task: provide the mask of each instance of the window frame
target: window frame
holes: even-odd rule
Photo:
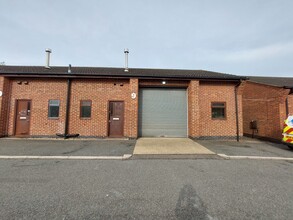
[[[80,119],[85,120],[90,120],[92,117],[92,100],[80,100],[80,110],[79,115]],[[82,102],[90,102],[90,117],[82,117],[82,106],[83,108]]]
[[[213,101],[215,102],[211,102],[211,119],[214,120],[227,120],[227,107],[226,102],[220,101]],[[224,109],[224,117],[218,118],[216,117],[215,119],[213,116],[213,108]],[[213,107],[213,104],[224,104],[224,107]]]
[[[48,102],[48,119],[53,120],[58,120],[60,116],[60,109],[61,103],[60,99],[49,99]],[[58,113],[58,117],[50,117],[50,101],[58,101],[59,103],[58,108],[59,106]]]

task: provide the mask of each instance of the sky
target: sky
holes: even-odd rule
[[[124,48],[129,48],[129,68],[191,69],[197,70],[201,69],[238,75],[257,76],[282,76],[293,77],[293,0],[139,0],[11,0],[0,0],[0,61],[8,65],[45,65],[45,48],[52,48],[51,61],[51,66],[66,66],[70,64],[75,66],[112,67],[124,67]]]

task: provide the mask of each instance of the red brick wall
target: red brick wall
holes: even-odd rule
[[[32,99],[31,109],[30,132],[31,135],[54,135],[57,133],[64,133],[65,119],[66,94],[67,92],[67,84],[66,80],[60,79],[56,80],[52,79],[36,79],[32,80],[28,79],[15,79],[11,81],[11,98],[10,103],[9,122],[8,135],[13,135],[14,133],[15,114],[16,108],[15,104],[17,99]],[[59,119],[48,119],[48,99],[56,99],[60,100],[60,106]],[[21,81],[26,81],[29,83],[27,85],[23,84],[17,84]]]
[[[9,93],[10,87],[10,83],[8,79],[3,77],[0,77],[0,92],[1,90],[3,94],[2,95],[0,98],[0,137],[8,135],[7,134],[6,130],[7,126],[8,108],[9,97],[10,97]]]
[[[140,81],[134,78],[132,79],[72,79],[70,112],[69,117],[69,133],[73,134],[77,133],[83,136],[87,136],[104,137],[108,136],[108,101],[124,101],[125,112],[124,115],[124,137],[136,138],[138,133],[138,93]],[[187,90],[188,94],[188,136],[196,138],[202,136],[236,136],[236,123],[234,90],[235,84],[215,82],[216,83],[200,82],[197,80],[193,80],[186,84],[186,81],[182,82],[173,82],[178,86],[188,86]],[[15,104],[17,99],[32,99],[30,135],[35,136],[53,136],[57,133],[64,133],[66,104],[67,84],[67,79],[13,79],[11,82],[11,99],[9,102],[9,119],[8,134],[13,136],[14,132]],[[211,120],[211,102],[215,101],[226,102],[227,116],[227,120]],[[59,119],[48,119],[48,99],[56,99],[60,100],[60,110]],[[90,119],[80,119],[80,100],[92,100],[92,114]],[[242,135],[242,119],[241,96],[240,92],[238,96],[239,108],[239,113],[240,135]],[[144,86],[152,85],[151,80],[142,82]],[[136,99],[131,99],[131,93],[137,93]],[[28,81],[28,84],[17,84],[21,81]],[[153,81],[153,84],[159,86],[158,81]]]
[[[188,122],[188,136],[192,138],[196,138],[200,136],[200,130],[199,126],[200,120],[200,109],[201,107],[199,103],[199,81],[195,80],[191,80],[188,87]]]
[[[170,82],[168,81],[166,85],[162,85],[160,81],[148,80],[140,81],[140,86],[152,86],[169,87],[167,86],[176,87],[187,87],[188,99],[188,136],[192,138],[196,138],[212,136],[235,137],[236,135],[236,124],[235,101],[235,97],[234,93],[235,83],[230,83],[210,82],[208,83],[200,82],[197,80],[192,80],[188,83],[184,81],[178,81]],[[211,101],[221,101],[226,102],[227,108],[227,120],[211,120]],[[242,136],[243,135],[242,126],[242,95],[240,90],[238,93],[239,126],[239,135]]]
[[[139,94],[139,80],[134,78],[132,79],[130,79],[130,86],[129,90],[130,94],[128,94],[129,97],[131,93],[135,93],[136,94],[136,98],[129,101],[129,104],[126,110],[130,116],[129,119],[129,123],[128,127],[129,133],[129,137],[133,138],[137,138],[138,134],[138,108],[139,98],[138,100]]]
[[[236,119],[235,96],[234,90],[235,88],[235,84],[222,82],[201,82],[199,86],[199,100],[200,112],[199,135],[203,137],[210,136],[219,136],[236,137]],[[211,115],[211,102],[226,102],[226,119],[212,119]],[[239,135],[242,136],[242,119],[241,93],[238,93],[238,107],[239,129]]]
[[[93,136],[106,137],[108,126],[108,101],[124,101],[124,136],[129,137],[137,137],[137,109],[138,97],[135,99],[131,99],[131,92],[138,93],[138,79],[122,80],[81,80],[73,79],[71,89],[71,101],[69,119],[69,133],[77,133],[83,136]],[[15,104],[17,99],[32,99],[30,135],[35,136],[41,136],[54,135],[57,133],[64,133],[66,104],[67,86],[67,80],[60,79],[56,80],[51,79],[41,80],[35,80],[25,79],[29,82],[26,86],[23,82],[20,86],[17,82],[22,79],[12,80],[12,92],[10,105],[9,126],[9,135],[13,135],[14,130]],[[48,99],[56,99],[60,100],[60,110],[59,119],[48,119]],[[90,119],[80,119],[80,100],[92,100],[92,114]]]
[[[258,133],[255,134],[259,136],[276,139],[280,139],[282,136],[283,123],[286,117],[286,98],[289,91],[290,90],[277,87],[250,82],[246,82],[243,92],[243,129],[245,134],[252,134],[252,130],[250,128],[250,121],[255,120],[257,121],[258,129]]]
[[[131,99],[131,93],[133,92],[138,93],[138,80],[133,79],[129,80],[94,80],[73,80],[71,89],[72,89],[71,99],[69,133],[77,133],[83,136],[97,136],[104,137],[108,136],[108,101],[124,101],[124,136],[129,137],[137,137],[137,105],[138,97],[135,99]],[[90,119],[80,119],[80,100],[92,100],[92,114]]]

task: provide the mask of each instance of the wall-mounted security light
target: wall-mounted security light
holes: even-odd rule
[[[162,84],[165,85],[166,83],[166,81],[162,81]]]

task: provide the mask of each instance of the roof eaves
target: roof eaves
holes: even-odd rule
[[[99,76],[103,77],[104,76],[116,78],[117,77],[127,77],[148,78],[156,78],[181,79],[179,78],[186,79],[196,79],[215,80],[238,80],[245,79],[242,77],[218,77],[208,76],[210,77],[204,76],[181,76],[177,75],[173,76],[167,75],[144,75],[134,74],[136,75],[128,74],[105,74],[81,73],[73,73],[69,74],[66,72],[51,72],[45,73],[33,72],[4,72],[6,73],[1,72],[0,74],[3,75],[9,76],[11,75],[22,76],[22,77],[27,75],[34,76],[52,76],[50,77],[59,76],[77,76],[81,77],[86,76]]]

